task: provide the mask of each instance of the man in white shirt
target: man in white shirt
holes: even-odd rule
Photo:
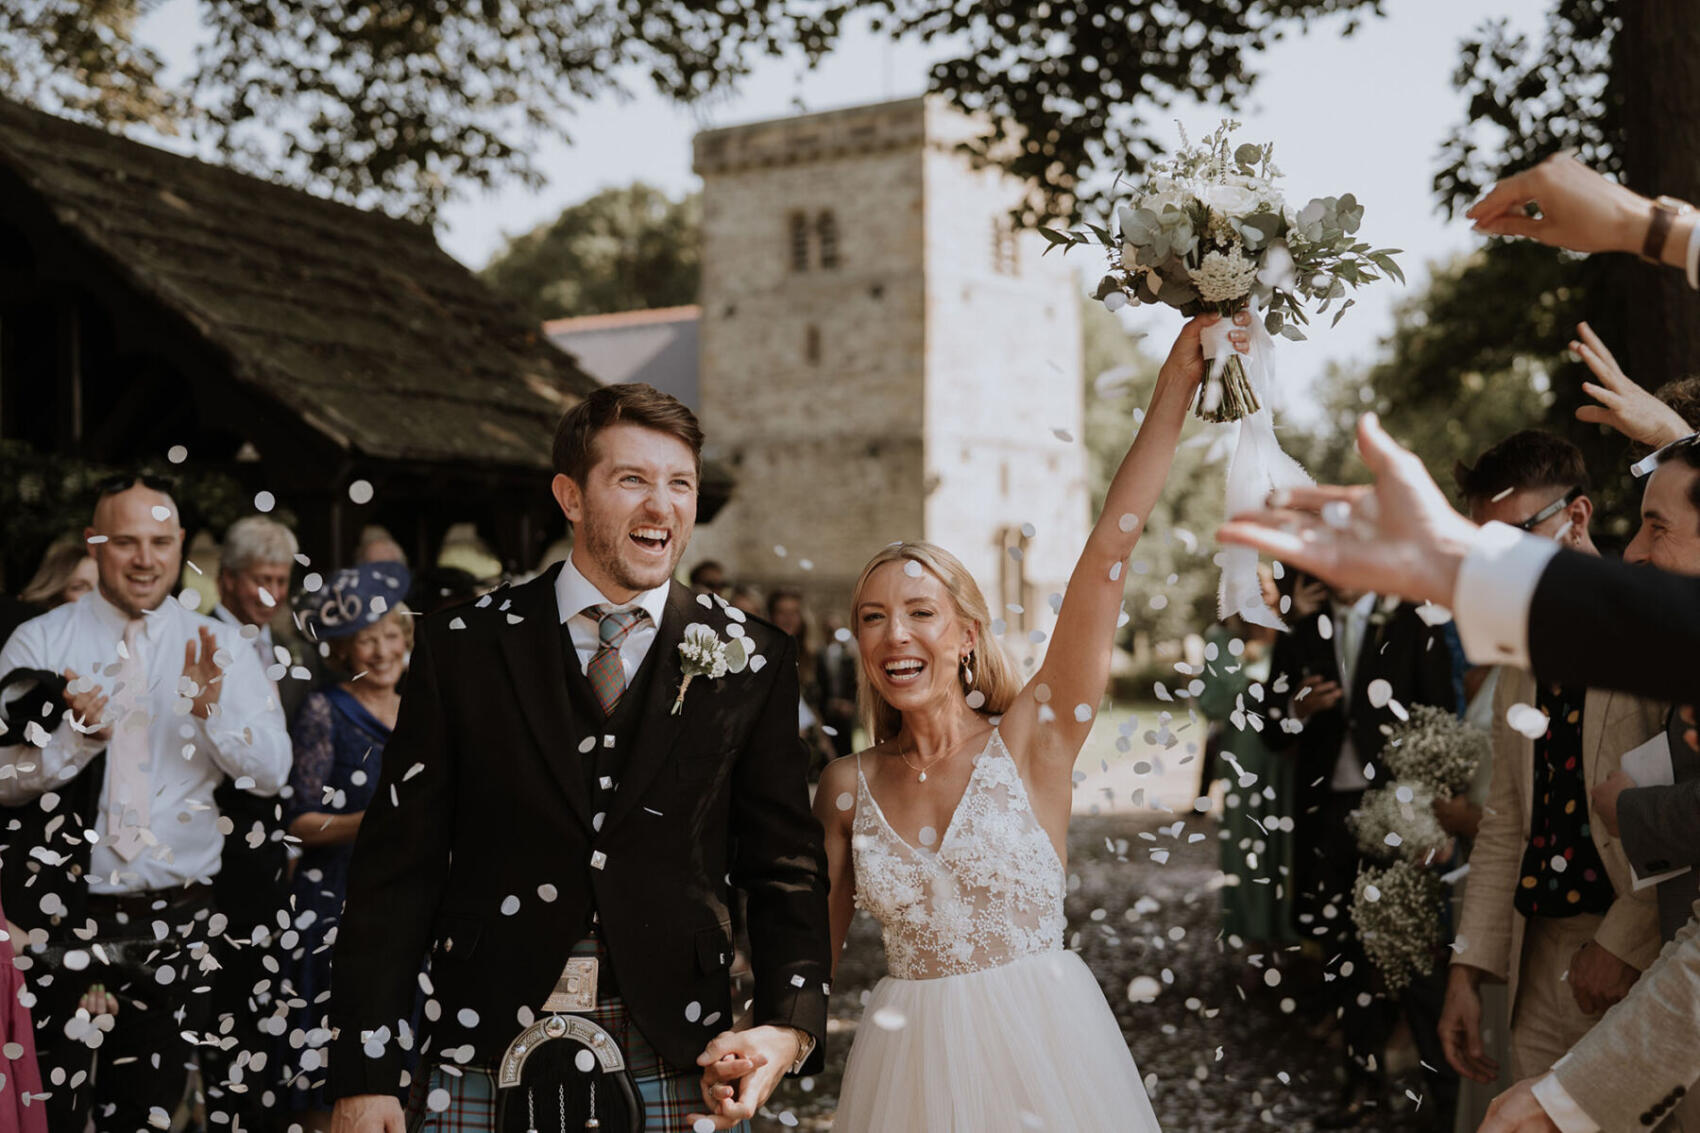
[[[132,475],[103,483],[87,537],[101,577],[96,592],[23,624],[0,651],[0,675],[23,669],[65,678],[65,711],[26,724],[26,742],[0,749],[0,801],[13,806],[35,799],[62,821],[49,821],[47,844],[31,850],[31,864],[40,866],[38,907],[7,910],[38,942],[51,944],[35,965],[37,1040],[54,1128],[81,1129],[93,1104],[100,1129],[147,1126],[151,1108],[171,1113],[183,1095],[192,1048],[180,1035],[206,1029],[209,935],[217,931],[211,880],[220,870],[223,837],[212,791],[228,776],[244,789],[274,795],[288,778],[291,752],[281,713],[256,656],[235,632],[171,599],[182,561],[183,529],[166,483]],[[72,1016],[81,993],[91,982],[104,984],[120,1003],[116,1024],[100,1043],[104,1056],[92,1085],[86,1072],[90,1029]]]

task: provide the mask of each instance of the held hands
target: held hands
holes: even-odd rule
[[[1477,970],[1461,963],[1450,968],[1443,1010],[1437,1027],[1447,1060],[1461,1076],[1483,1083],[1493,1082],[1498,1077],[1499,1067],[1497,1062],[1486,1054],[1481,1035],[1481,1003],[1477,985]]]
[[[1556,154],[1530,169],[1503,180],[1464,214],[1475,223],[1475,231],[1490,235],[1527,237],[1548,245],[1586,253],[1613,251],[1639,253],[1650,222],[1650,202],[1644,197],[1598,174],[1568,154]],[[1524,208],[1531,203],[1538,207],[1539,218],[1530,217]]]
[[[1560,1133],[1559,1127],[1541,1107],[1532,1090],[1537,1078],[1526,1078],[1493,1100],[1478,1133]]]
[[[1417,456],[1395,443],[1372,412],[1359,419],[1358,450],[1376,480],[1372,487],[1320,486],[1288,490],[1262,511],[1233,516],[1216,534],[1220,543],[1252,548],[1342,588],[1367,590],[1450,606],[1459,568],[1477,527],[1454,511]]]
[[[1568,982],[1578,1006],[1584,1014],[1593,1015],[1601,1014],[1628,995],[1640,972],[1594,941],[1589,941],[1579,948],[1572,960],[1568,976]]]
[[[687,1115],[687,1121],[694,1130],[701,1121],[708,1120],[716,1130],[733,1128],[740,1122],[753,1118],[799,1055],[801,1046],[798,1034],[790,1028],[766,1025],[742,1031],[725,1031],[712,1040],[696,1062],[705,1069],[700,1083],[707,1112]]]
[[[341,1098],[335,1102],[332,1119],[331,1133],[406,1133],[406,1123],[401,1104],[395,1096],[387,1095],[360,1095]]]
[[[1599,822],[1613,838],[1619,836],[1618,800],[1624,790],[1636,788],[1639,784],[1623,770],[1619,769],[1592,789],[1590,799],[1593,820]]]
[[[1576,410],[1576,417],[1585,422],[1607,425],[1631,440],[1655,448],[1688,435],[1693,431],[1679,414],[1626,376],[1611,353],[1586,322],[1578,323],[1579,340],[1570,342],[1570,350],[1589,367],[1600,383],[1585,382],[1582,388],[1599,405],[1584,405]]]
[[[1478,834],[1482,813],[1481,809],[1465,795],[1434,798],[1431,808],[1443,830],[1452,835],[1473,838]]]

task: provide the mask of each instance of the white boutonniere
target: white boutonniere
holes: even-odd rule
[[[695,677],[702,676],[716,681],[728,673],[741,673],[750,661],[747,642],[740,634],[723,640],[712,627],[701,623],[692,623],[685,628],[683,640],[678,647],[683,669],[683,677],[671,714],[679,715],[689,685]]]

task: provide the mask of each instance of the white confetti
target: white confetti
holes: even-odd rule
[[[167,451],[167,461],[173,464],[180,464],[185,462],[188,457],[188,451],[186,447],[182,445],[174,445]]]
[[[168,521],[171,517],[171,509],[162,505],[155,505],[150,509],[150,513],[155,520],[162,523]]]
[[[1506,717],[1507,724],[1515,731],[1529,739],[1538,739],[1546,733],[1549,723],[1549,719],[1546,714],[1529,705],[1519,703],[1512,706],[1507,710]]]
[[[348,488],[348,496],[350,501],[358,505],[368,504],[372,499],[374,494],[373,486],[367,481],[363,479],[352,481]]]
[[[1378,678],[1371,681],[1366,689],[1368,700],[1372,706],[1379,709],[1387,706],[1392,697],[1392,687],[1390,682],[1382,678]]]

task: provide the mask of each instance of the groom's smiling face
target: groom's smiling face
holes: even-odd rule
[[[694,529],[698,489],[697,461],[688,444],[667,433],[633,424],[614,424],[598,431],[593,442],[594,459],[582,485],[566,475],[557,475],[552,486],[562,510],[574,527],[573,564],[609,598],[618,602],[630,601],[637,593],[658,587],[672,577]]]

